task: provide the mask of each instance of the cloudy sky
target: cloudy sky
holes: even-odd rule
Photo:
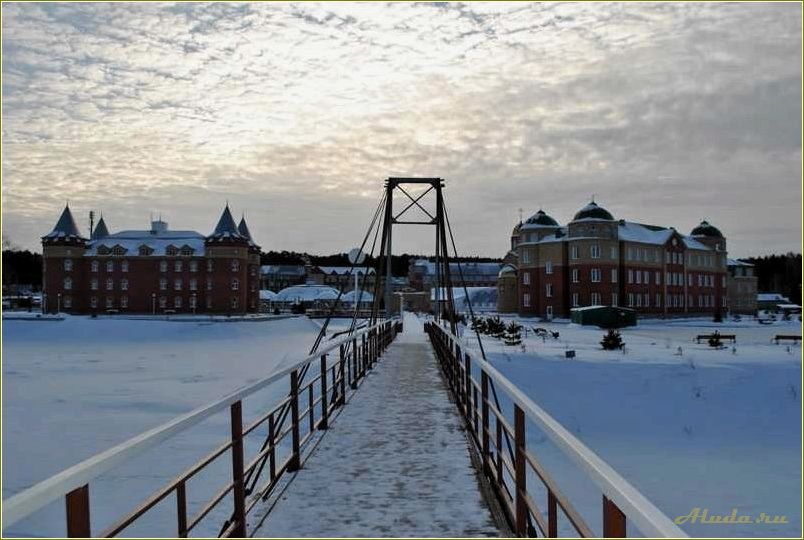
[[[672,226],[686,233],[704,217],[723,230],[735,257],[801,249],[802,8],[800,4],[581,4],[493,3],[107,4],[2,4],[3,232],[17,245],[38,249],[38,238],[51,229],[67,199],[85,230],[89,209],[102,211],[111,230],[146,227],[151,212],[160,212],[172,227],[210,232],[227,199],[236,215],[245,212],[255,238],[264,248],[329,252],[345,250],[359,242],[388,175],[440,176],[447,180],[446,200],[461,252],[502,256],[521,207],[526,217],[541,207],[564,224],[593,195],[618,218]],[[433,231],[410,227],[394,241],[395,251],[431,251]]]

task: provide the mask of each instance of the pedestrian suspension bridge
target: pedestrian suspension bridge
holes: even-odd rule
[[[480,337],[459,336],[452,284],[463,284],[460,263],[457,277],[450,273],[450,262],[458,255],[443,196],[444,180],[437,178],[389,178],[360,247],[376,271],[371,312],[358,313],[365,282],[360,289],[348,330],[327,337],[331,317],[339,308],[339,296],[306,357],[238,390],[75,465],[2,501],[3,535],[15,535],[15,524],[26,523],[26,534],[36,534],[37,513],[54,504],[64,505],[64,535],[73,537],[172,536],[267,537],[421,537],[542,536],[625,537],[629,532],[648,537],[685,537],[685,533],[613,469],[488,363]],[[229,429],[219,445],[136,505],[116,508],[113,520],[93,512],[93,482],[149,451],[158,453],[166,440],[184,436],[189,429],[227,412]],[[394,303],[391,275],[392,232],[395,225],[430,225],[435,227],[436,309],[433,317],[402,313],[402,302]],[[582,514],[540,460],[527,435],[537,432],[557,447],[585,476],[600,502],[596,515]],[[193,493],[193,480],[223,462],[228,471],[215,492]],[[285,397],[254,415],[244,414],[244,403],[260,403],[266,389],[286,387]],[[405,207],[394,215],[394,196],[407,198]],[[416,220],[405,217],[415,207],[422,219]],[[153,514],[170,515],[170,526]],[[428,196],[435,199],[435,211],[427,206]]]

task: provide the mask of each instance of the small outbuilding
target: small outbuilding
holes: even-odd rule
[[[637,323],[637,317],[636,310],[614,306],[601,306],[603,305],[575,308],[571,309],[571,319],[573,323],[584,325],[595,325],[604,328],[618,328],[630,326],[635,326]]]

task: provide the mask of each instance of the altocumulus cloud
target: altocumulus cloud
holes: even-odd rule
[[[35,248],[67,199],[82,218],[90,208],[101,209],[113,229],[145,226],[149,212],[159,210],[178,226],[208,231],[225,199],[246,212],[254,234],[266,249],[346,250],[356,241],[378,197],[382,178],[391,175],[438,175],[447,178],[451,218],[464,251],[501,255],[520,206],[527,214],[542,206],[563,222],[593,194],[617,216],[689,229],[704,216],[726,231],[734,256],[793,249],[801,243],[801,4],[557,4],[493,3],[291,4],[3,4],[3,230],[15,243]],[[432,242],[411,235],[394,244],[400,250],[426,251]]]

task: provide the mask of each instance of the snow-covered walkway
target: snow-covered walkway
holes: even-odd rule
[[[253,533],[253,537],[446,537],[501,536],[481,493],[475,471],[471,464],[467,439],[454,404],[450,402],[434,356],[421,324],[415,316],[406,314],[403,332],[391,346],[328,432],[260,526]]]

